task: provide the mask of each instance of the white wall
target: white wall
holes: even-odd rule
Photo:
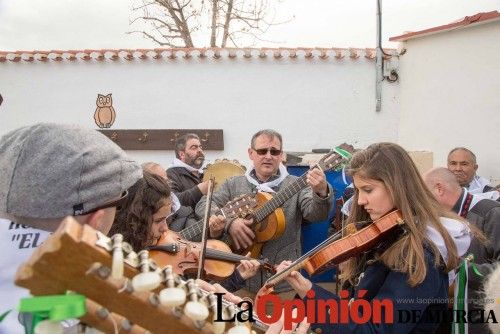
[[[274,128],[283,134],[286,151],[308,151],[314,148],[331,147],[345,141],[361,147],[375,141],[396,141],[398,131],[398,84],[383,83],[383,107],[380,113],[375,112],[375,62],[366,58],[362,52],[360,57],[354,61],[347,55],[341,61],[331,57],[324,60],[317,57],[310,59],[285,57],[280,59],[255,57],[248,59],[239,56],[235,59],[223,57],[218,60],[194,57],[188,60],[182,58],[154,60],[77,61],[17,62],[6,61],[0,64],[0,92],[5,99],[0,109],[0,135],[15,128],[40,121],[74,123],[96,129],[93,118],[97,94],[112,94],[117,117],[112,129],[169,128],[223,128],[225,151],[207,151],[208,160],[221,157],[235,158],[246,164],[248,160],[246,153],[251,135],[262,128]],[[153,160],[167,166],[173,158],[173,151],[128,151],[131,155],[141,162]]]
[[[400,103],[401,117],[399,131],[399,142],[409,150],[428,150],[434,152],[434,166],[445,166],[447,154],[451,148],[458,146],[466,146],[478,156],[479,174],[491,180],[496,184],[500,182],[500,142],[499,138],[500,126],[500,21],[409,40],[403,45],[408,51],[400,57]]]

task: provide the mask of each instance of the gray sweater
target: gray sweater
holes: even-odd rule
[[[268,241],[262,248],[262,257],[268,259],[271,263],[278,264],[285,260],[296,260],[301,254],[301,226],[304,220],[311,222],[321,221],[327,219],[332,201],[333,191],[332,187],[328,185],[329,190],[327,198],[321,198],[316,194],[313,193],[310,187],[303,189],[288,200],[283,206],[286,224],[285,230],[283,234],[280,238]],[[214,192],[212,207],[216,206],[221,207],[229,201],[242,194],[256,193],[256,187],[247,181],[246,176],[235,176],[223,183],[218,190]],[[247,281],[246,288],[252,292],[256,292],[262,287],[264,283],[270,275],[266,273],[258,274]],[[196,206],[196,213],[203,217],[206,201],[206,196],[204,196]],[[281,183],[276,191],[285,187],[298,178],[289,174]],[[288,291],[292,289],[287,283],[283,282],[275,287],[276,292]]]

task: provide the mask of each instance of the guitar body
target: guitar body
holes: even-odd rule
[[[255,234],[254,244],[249,248],[243,251],[242,253],[251,252],[251,257],[255,258],[259,257],[264,243],[270,240],[279,238],[284,233],[286,225],[285,216],[282,208],[278,208],[263,220],[255,224],[254,232]],[[260,192],[256,194],[257,204],[257,210],[273,198],[272,194]]]
[[[286,224],[285,217],[284,213],[282,208],[277,208],[274,212],[270,214],[267,218],[262,221],[257,223],[254,231],[256,235],[255,242],[262,243],[274,239],[279,238],[284,232]],[[273,198],[272,194],[266,193],[256,193],[257,203],[257,208],[261,207],[267,202]]]

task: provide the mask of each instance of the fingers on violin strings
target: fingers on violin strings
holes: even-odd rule
[[[252,259],[251,261],[250,259],[250,264],[256,269],[260,267],[260,262],[254,259]]]
[[[308,322],[307,317],[305,317],[301,322],[295,329],[295,334],[306,334],[308,329],[309,329],[310,325]]]
[[[281,320],[270,325],[267,331],[266,330],[266,334],[280,334],[283,326],[283,324]]]
[[[282,333],[282,330],[284,322],[284,315],[283,311],[282,311],[280,319],[276,322],[270,325],[267,331],[266,330],[266,334],[278,334]]]
[[[290,330],[283,329],[281,332],[281,334],[285,334],[296,333],[296,331],[295,331],[298,325],[298,323],[292,322],[292,325]],[[292,311],[292,319],[296,319],[297,317],[297,308],[294,308]]]

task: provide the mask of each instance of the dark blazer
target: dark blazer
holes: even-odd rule
[[[203,175],[196,176],[183,167],[172,167],[166,170],[169,179],[171,183],[171,187],[172,191],[176,194],[182,206],[188,206],[194,209],[196,205],[203,195],[197,186],[198,184],[202,182]]]
[[[474,309],[491,309],[491,304],[484,305],[485,298],[490,297],[484,295],[484,281],[500,262],[500,203],[489,199],[482,199],[472,206],[468,212],[466,218],[467,220],[481,230],[488,239],[487,243],[480,242],[475,238],[472,239],[471,244],[466,254],[473,254],[475,266],[483,276],[478,276],[470,265],[468,269],[468,293],[469,310]],[[483,332],[487,332],[487,325],[481,323],[468,323],[470,333]],[[480,316],[477,312],[472,315],[474,322],[480,322]]]

